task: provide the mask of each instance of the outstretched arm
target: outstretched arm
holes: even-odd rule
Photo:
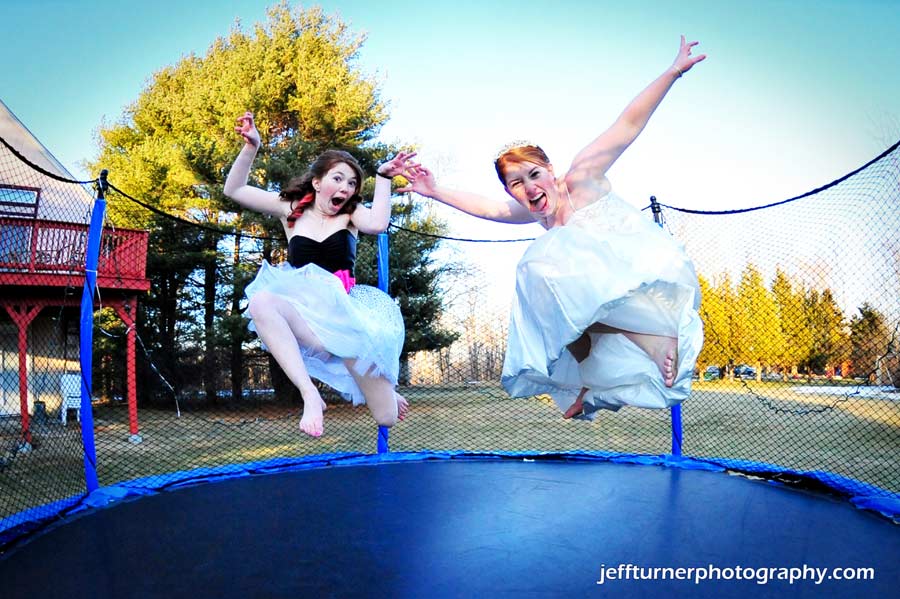
[[[691,56],[691,50],[698,42],[687,42],[682,34],[680,49],[672,65],[633,99],[610,128],[605,131],[577,154],[566,176],[567,183],[577,186],[581,181],[602,179],[609,168],[639,135],[675,81],[688,71],[697,63],[705,59],[707,55]]]
[[[477,194],[449,188],[438,186],[431,171],[420,165],[416,165],[403,173],[410,183],[407,187],[398,189],[398,194],[411,191],[423,196],[431,198],[455,208],[473,216],[489,220],[513,224],[524,224],[536,222],[530,212],[514,200],[503,201],[493,200]]]
[[[225,182],[224,189],[225,195],[247,209],[262,213],[280,217],[284,217],[290,207],[287,202],[281,201],[278,194],[251,186],[247,184],[250,170],[260,144],[260,136],[255,126],[252,113],[248,111],[238,119],[235,129],[245,140],[245,144],[230,170]]]
[[[402,175],[409,169],[415,166],[408,162],[417,154],[406,152],[399,152],[394,158],[378,167],[376,176],[374,196],[371,208],[358,205],[351,216],[351,221],[360,232],[370,234],[380,233],[387,229],[390,221],[391,209],[390,203],[391,189],[391,182],[394,177]]]

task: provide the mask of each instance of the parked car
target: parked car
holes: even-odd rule
[[[756,372],[754,368],[748,365],[742,364],[735,366],[734,371],[733,370],[735,378],[746,380],[752,380],[756,378]]]
[[[719,366],[710,366],[703,372],[703,380],[708,381],[717,380],[721,378],[721,372]]]

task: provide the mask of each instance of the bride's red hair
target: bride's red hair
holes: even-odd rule
[[[506,167],[510,164],[517,164],[525,162],[530,162],[547,168],[551,167],[549,159],[545,153],[539,146],[533,145],[524,145],[510,148],[497,157],[494,164],[498,177],[505,187],[506,186],[505,171]]]

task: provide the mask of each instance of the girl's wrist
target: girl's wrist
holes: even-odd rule
[[[378,170],[376,170],[376,177],[380,177],[388,180],[391,181],[393,180],[393,177],[389,175],[385,174]]]

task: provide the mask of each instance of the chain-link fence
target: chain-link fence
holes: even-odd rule
[[[727,213],[696,213],[662,205],[663,225],[685,246],[700,273],[706,336],[690,398],[683,406],[683,455],[744,471],[767,472],[783,480],[802,476],[845,494],[894,498],[900,493],[900,362],[900,238],[900,151],[894,146],[868,165],[821,190],[762,209]],[[325,436],[313,440],[298,431],[303,400],[245,327],[243,289],[263,260],[282,261],[284,243],[249,227],[239,233],[177,217],[114,186],[107,199],[111,209],[151,212],[146,232],[105,227],[101,249],[94,317],[92,434],[101,489],[151,489],[241,469],[264,469],[314,456],[376,452],[377,427],[365,408],[353,408],[326,390]],[[671,411],[627,408],[599,415],[595,422],[564,420],[549,398],[510,399],[500,386],[515,262],[530,240],[497,243],[460,239],[429,217],[407,210],[391,225],[388,291],[399,302],[407,326],[399,390],[413,406],[409,417],[390,431],[392,452],[431,451],[667,454],[672,451]],[[86,494],[83,435],[69,400],[80,381],[78,304],[84,280],[84,246],[94,193],[89,183],[66,182],[27,153],[4,141],[0,154],[0,428],[0,546],[81,504]],[[360,283],[377,284],[376,247],[372,238],[361,238],[355,276]]]

